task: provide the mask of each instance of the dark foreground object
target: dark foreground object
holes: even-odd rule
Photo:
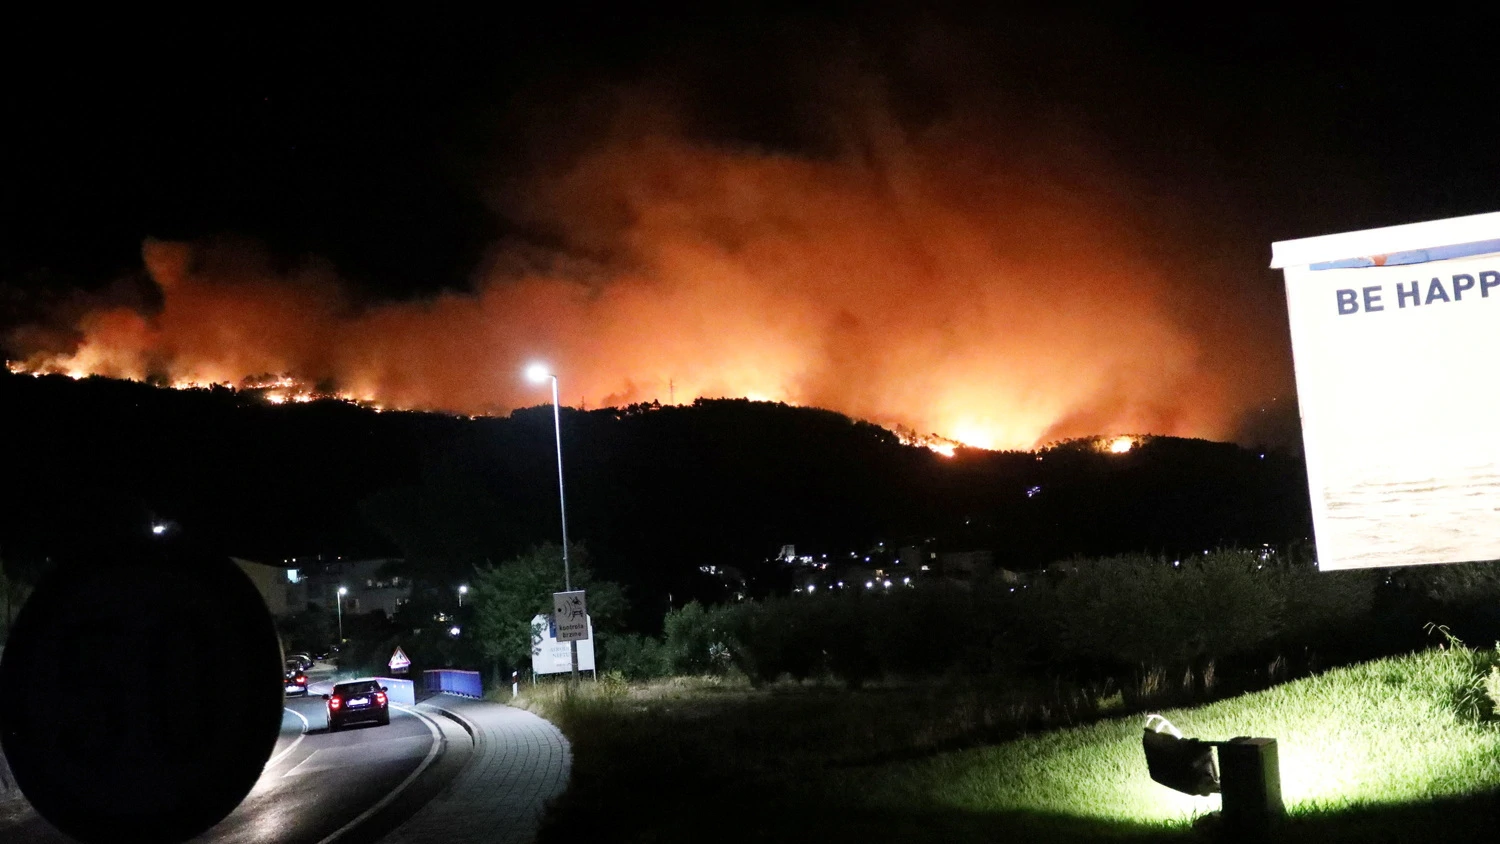
[[[83,842],[130,841],[179,842],[197,835],[224,818],[250,791],[274,747],[281,719],[283,673],[280,648],[270,615],[252,584],[227,558],[175,553],[165,548],[148,548],[113,558],[59,565],[41,582],[15,622],[0,667],[0,740],[18,786],[39,814],[63,832]],[[163,649],[194,668],[198,686],[168,707],[155,679]]]

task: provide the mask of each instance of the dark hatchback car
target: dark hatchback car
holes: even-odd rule
[[[372,679],[336,684],[331,694],[323,696],[326,702],[328,717],[328,730],[333,731],[352,723],[372,721],[385,726],[390,723],[389,704],[385,688]]]
[[[294,694],[306,695],[308,691],[308,677],[295,660],[287,660],[285,665],[284,692],[289,695]]]

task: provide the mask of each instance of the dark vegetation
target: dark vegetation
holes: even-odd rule
[[[1421,619],[1451,618],[1471,640],[1487,643],[1500,636],[1500,565],[1492,563],[1336,573],[1317,573],[1306,553],[1295,547],[1281,552],[1224,550],[1181,562],[1149,557],[1072,560],[1017,590],[1002,584],[792,597],[709,607],[691,604],[666,616],[664,637],[614,638],[605,651],[612,673],[574,693],[557,683],[525,691],[525,702],[560,723],[574,745],[573,786],[549,815],[541,841],[593,834],[625,841],[696,841],[710,828],[716,840],[823,839],[840,841],[1017,840],[1215,840],[1184,829],[1093,817],[1070,806],[1091,800],[1087,785],[1114,757],[1061,729],[1169,707],[1196,705],[1266,688],[1341,664],[1438,645],[1450,648],[1434,677],[1410,678],[1387,666],[1379,689],[1334,679],[1346,701],[1315,703],[1297,717],[1338,726],[1408,679],[1444,700],[1439,713],[1467,725],[1493,722],[1500,681],[1494,653],[1465,649],[1449,629],[1424,626]],[[1492,776],[1474,775],[1470,796],[1417,804],[1364,806],[1358,794],[1334,808],[1299,816],[1281,840],[1362,841],[1383,828],[1388,840],[1413,841],[1438,818],[1458,841],[1480,840],[1497,801]],[[983,754],[1036,734],[1034,769],[1000,765],[990,775],[1012,781],[1077,777],[1080,794],[1058,802],[1055,816],[1008,809],[1001,803],[971,812],[944,800],[927,805],[913,795],[936,794]],[[1138,720],[1114,731],[1138,736]],[[1415,760],[1390,759],[1398,771]]]
[[[1298,457],[1197,440],[1152,439],[1127,455],[1108,455],[1076,442],[1033,453],[962,450],[952,459],[902,444],[886,429],[826,411],[737,400],[711,400],[687,406],[562,411],[570,536],[591,550],[597,576],[623,585],[630,600],[626,628],[654,634],[668,607],[723,598],[722,586],[697,571],[703,564],[732,565],[747,573],[755,596],[786,592],[787,572],[765,562],[785,543],[834,553],[934,539],[939,548],[994,550],[998,566],[1026,571],[1074,554],[1185,553],[1232,545],[1282,544],[1310,533],[1304,473]],[[168,520],[185,539],[217,552],[274,564],[295,556],[400,556],[414,579],[446,589],[485,564],[512,558],[557,535],[556,483],[550,407],[522,409],[505,418],[474,419],[415,413],[380,413],[333,401],[274,407],[255,394],[218,390],[180,391],[96,378],[35,377],[0,373],[0,405],[6,409],[6,503],[0,510],[0,555],[19,566],[73,554],[100,553],[122,541],[138,541],[151,520]]]

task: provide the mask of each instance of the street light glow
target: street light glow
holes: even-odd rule
[[[338,595],[341,596],[348,594],[348,590],[347,587],[341,586],[338,589]]]
[[[152,525],[151,530],[154,535],[163,535],[166,531],[166,524],[156,523]]]
[[[526,376],[531,382],[540,383],[546,381],[551,375],[549,367],[542,363],[538,362],[528,366],[526,370]]]

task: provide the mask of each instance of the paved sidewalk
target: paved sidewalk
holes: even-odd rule
[[[380,841],[390,844],[466,844],[472,842],[523,844],[534,840],[545,806],[567,788],[572,761],[570,744],[555,726],[530,712],[499,704],[440,693],[416,705],[435,717],[453,716],[474,737],[474,754],[447,789]]]

